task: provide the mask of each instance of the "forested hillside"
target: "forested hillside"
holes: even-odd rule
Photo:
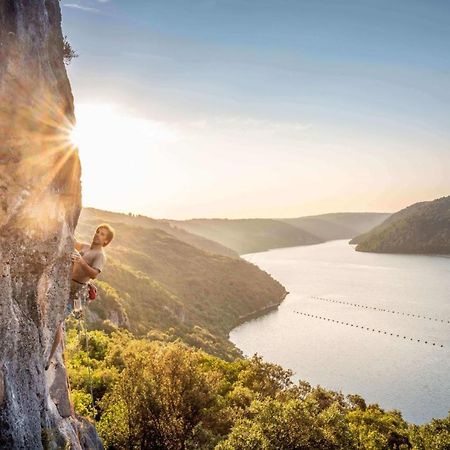
[[[369,252],[392,253],[433,254],[450,254],[450,195],[431,201],[416,203],[394,214],[374,229],[353,239],[350,243],[357,244],[356,250]]]
[[[106,266],[96,282],[101,298],[90,304],[88,317],[92,327],[110,331],[116,327],[128,328],[135,336],[148,336],[154,339],[170,341],[180,337],[186,342],[214,354],[230,358],[240,354],[227,339],[229,331],[238,324],[243,316],[280,303],[286,294],[284,287],[267,273],[243,259],[210,253],[181,240],[159,228],[146,228],[108,220],[116,230],[116,238],[105,250],[107,257]],[[108,217],[97,216],[96,220],[81,218],[77,228],[77,239],[90,243],[97,225]]]

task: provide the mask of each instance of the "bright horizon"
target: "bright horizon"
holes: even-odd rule
[[[450,114],[450,64],[446,55],[450,51],[449,5],[444,2],[399,1],[394,8],[389,2],[330,2],[283,1],[281,8],[275,1],[258,1],[258,9],[251,1],[199,1],[190,5],[179,0],[147,2],[137,0],[122,6],[118,1],[79,0],[75,2],[62,0],[63,28],[79,57],[68,68],[75,99],[77,127],[73,137],[79,145],[82,168],[83,205],[105,210],[178,220],[197,218],[286,218],[337,212],[394,212],[413,203],[437,198],[450,194],[450,159],[448,118]]]

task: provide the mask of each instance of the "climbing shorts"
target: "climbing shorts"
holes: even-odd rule
[[[68,301],[65,310],[64,314],[64,318],[66,318],[74,311],[74,307],[78,305],[78,308],[82,308],[86,303],[87,298],[88,294],[88,288],[87,284],[79,283],[71,279],[70,293]]]

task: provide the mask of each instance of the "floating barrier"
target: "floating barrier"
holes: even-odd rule
[[[433,342],[423,339],[418,339],[406,336],[383,330],[373,328],[362,325],[329,318],[313,314],[307,313],[302,312],[294,310],[293,312],[300,315],[307,317],[319,319],[340,324],[346,326],[348,326],[372,332],[376,332],[380,334],[389,335],[395,337],[400,338],[411,341],[421,342],[430,345],[443,348],[444,345]]]
[[[314,296],[310,297],[317,300],[326,301],[332,303],[340,304],[357,307],[365,309],[368,309],[400,315],[408,317],[413,317],[431,321],[450,324],[450,320],[442,319],[435,318],[416,314],[397,311],[384,308],[375,307],[354,303],[338,300]]]

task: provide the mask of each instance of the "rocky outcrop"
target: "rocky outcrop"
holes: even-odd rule
[[[55,356],[55,362],[46,373],[44,367],[56,330],[63,319],[63,313],[68,296],[71,266],[70,253],[73,248],[73,233],[81,210],[80,167],[78,153],[69,143],[69,133],[74,120],[72,95],[63,60],[63,46],[59,0],[1,0],[0,5],[0,343],[0,449],[87,448],[101,448],[101,444],[92,425],[83,418],[71,415],[66,373],[60,347]]]

